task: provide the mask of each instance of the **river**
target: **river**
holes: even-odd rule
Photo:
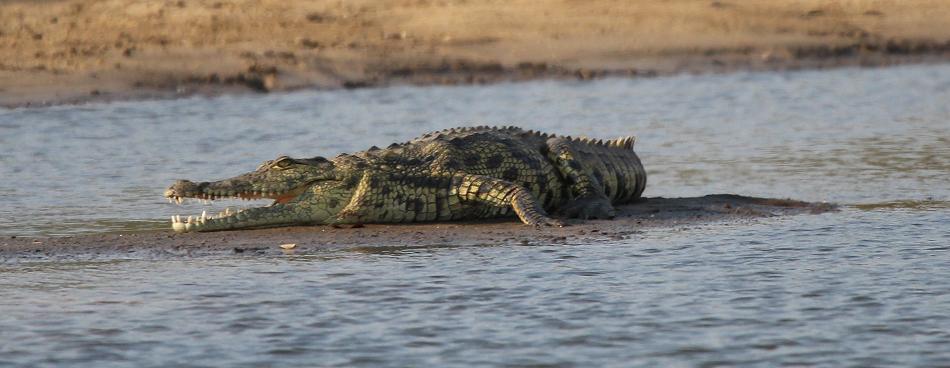
[[[201,204],[169,205],[160,194],[174,179],[212,180],[239,174],[281,154],[301,157],[328,156],[406,140],[425,132],[459,125],[510,124],[562,134],[607,138],[636,134],[636,149],[650,175],[646,196],[690,196],[725,193],[839,203],[842,211],[677,229],[651,229],[629,239],[589,244],[514,247],[506,246],[332,249],[317,255],[150,260],[122,259],[91,262],[16,262],[0,265],[0,366],[477,366],[625,367],[638,366],[938,366],[950,360],[950,64],[884,68],[678,76],[643,79],[607,79],[590,82],[553,81],[454,87],[400,87],[107,103],[0,111],[0,236],[52,236],[165,229],[171,214],[200,213]]]

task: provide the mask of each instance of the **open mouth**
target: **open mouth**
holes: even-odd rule
[[[165,196],[170,203],[182,204],[191,199],[208,205],[215,200],[231,200],[252,201],[264,199],[273,199],[272,204],[263,207],[268,207],[278,204],[287,204],[304,193],[307,187],[303,186],[284,192],[253,191],[207,190],[200,191],[184,190],[173,187],[165,191]],[[192,215],[188,216],[176,215],[171,217],[173,229],[180,231],[193,229],[214,221],[233,221],[242,219],[242,213],[250,208],[232,210],[229,206],[215,214],[209,214],[207,210],[203,211],[200,215]]]

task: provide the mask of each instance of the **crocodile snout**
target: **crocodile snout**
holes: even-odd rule
[[[201,192],[201,184],[192,182],[187,180],[178,180],[166,190],[165,189],[164,196],[167,197],[188,197],[193,196]]]

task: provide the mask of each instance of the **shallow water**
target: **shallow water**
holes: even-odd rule
[[[587,83],[547,82],[459,87],[395,88],[118,103],[0,111],[0,235],[54,235],[167,227],[168,215],[200,212],[201,205],[171,206],[160,195],[173,178],[216,179],[242,173],[280,154],[308,157],[381,146],[463,122],[508,123],[565,134],[604,137],[637,134],[637,149],[650,174],[647,196],[692,196],[723,192],[845,203],[842,212],[672,229],[656,229],[620,242],[532,247],[461,247],[333,249],[313,256],[243,257],[161,261],[120,260],[88,263],[23,263],[0,266],[0,365],[223,366],[311,365],[324,366],[668,366],[721,365],[934,366],[950,360],[950,89],[950,65],[606,80]]]

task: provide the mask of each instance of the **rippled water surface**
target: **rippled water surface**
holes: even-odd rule
[[[0,266],[0,366],[482,366],[715,366],[720,365],[939,366],[950,360],[950,65],[605,80],[588,83],[548,82],[461,87],[394,88],[68,106],[0,111],[0,236],[58,235],[165,228],[168,214],[197,212],[166,204],[160,192],[176,178],[217,179],[238,174],[280,154],[307,157],[382,146],[431,130],[477,123],[508,123],[565,134],[604,137],[637,134],[637,149],[651,176],[646,196],[693,196],[723,192],[843,203],[843,211],[674,230],[653,229],[631,239],[607,243],[528,247],[507,246],[331,249],[316,255],[151,261],[129,260],[83,263],[12,263]]]

